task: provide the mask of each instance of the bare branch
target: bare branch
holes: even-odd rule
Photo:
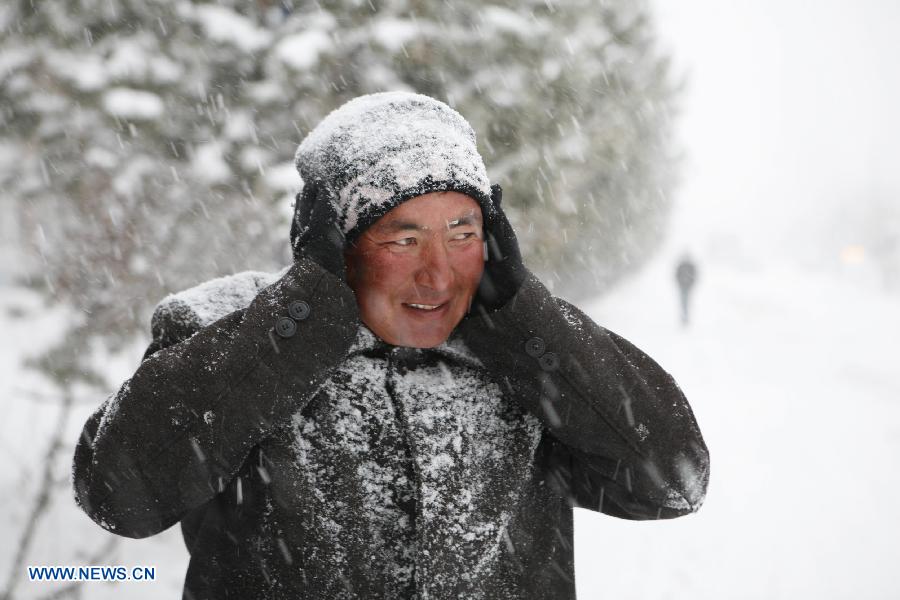
[[[55,486],[55,479],[53,471],[57,456],[64,445],[66,426],[72,405],[72,394],[67,388],[63,390],[62,400],[56,424],[44,460],[44,468],[41,482],[30,513],[17,545],[17,550],[10,567],[8,579],[0,596],[0,600],[10,600],[17,585],[22,579],[22,571],[28,552],[33,541],[39,524],[49,506]]]

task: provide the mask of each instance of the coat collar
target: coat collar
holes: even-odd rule
[[[483,368],[482,362],[467,348],[457,330],[453,331],[448,339],[438,346],[431,348],[415,348],[396,346],[389,344],[381,339],[364,324],[360,321],[356,340],[351,346],[348,356],[363,355],[386,357],[390,355],[396,363],[410,366],[440,360],[477,369]]]

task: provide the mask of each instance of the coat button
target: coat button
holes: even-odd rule
[[[300,300],[296,300],[291,302],[288,308],[288,314],[294,319],[300,321],[304,320],[310,315],[310,306],[305,302]]]
[[[544,354],[546,347],[544,340],[538,337],[533,337],[528,340],[525,345],[525,350],[528,355],[534,358],[537,358]]]
[[[296,333],[297,325],[295,321],[288,317],[281,317],[276,321],[275,328],[276,333],[281,337],[286,338],[290,338]]]
[[[559,365],[559,358],[555,353],[551,352],[547,352],[540,357],[538,361],[542,369],[546,371],[553,371],[557,369]]]

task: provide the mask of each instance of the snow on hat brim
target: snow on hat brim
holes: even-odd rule
[[[340,203],[346,207],[342,227],[348,239],[353,240],[381,217],[400,204],[415,197],[434,192],[456,191],[472,197],[479,205],[486,216],[490,208],[490,187],[485,194],[478,180],[468,177],[464,169],[467,153],[458,146],[443,145],[440,152],[427,157],[429,161],[422,165],[422,171],[409,170],[409,164],[420,164],[417,150],[405,150],[389,157],[381,164],[374,165],[371,171],[344,188],[340,194]],[[399,184],[393,188],[378,187],[372,184],[377,175],[386,175]]]

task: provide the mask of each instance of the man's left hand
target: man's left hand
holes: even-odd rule
[[[480,283],[473,304],[473,312],[493,312],[503,307],[518,291],[527,275],[527,271],[523,263],[516,235],[501,206],[502,190],[499,184],[495,184],[491,186],[491,196],[493,212],[486,216],[484,225],[488,256]]]

